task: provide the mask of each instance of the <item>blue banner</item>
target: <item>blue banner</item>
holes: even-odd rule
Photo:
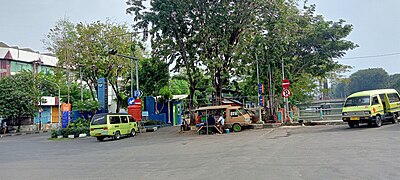
[[[70,119],[70,112],[66,111],[62,112],[62,128],[66,128],[68,126]]]
[[[98,81],[98,100],[100,104],[100,111],[103,112],[107,113],[108,111],[108,83],[107,78],[99,78]]]

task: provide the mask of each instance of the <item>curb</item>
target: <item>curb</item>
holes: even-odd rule
[[[47,133],[51,131],[45,130],[44,131],[40,131],[26,132],[16,133],[0,134],[0,138],[14,136],[27,135],[34,134]]]

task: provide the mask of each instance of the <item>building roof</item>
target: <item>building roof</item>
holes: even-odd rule
[[[4,47],[8,48],[9,46],[3,42],[0,42],[0,47]]]

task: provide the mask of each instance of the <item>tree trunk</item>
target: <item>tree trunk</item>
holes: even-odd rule
[[[189,113],[190,119],[190,123],[191,125],[195,125],[195,112],[193,111],[192,110],[194,106],[193,102],[195,90],[196,84],[195,85],[193,81],[190,85],[189,90],[190,90],[188,104]]]

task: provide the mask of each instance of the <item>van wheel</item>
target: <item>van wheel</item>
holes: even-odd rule
[[[355,123],[350,121],[349,123],[348,121],[348,124],[350,128],[354,128],[355,127]]]
[[[114,137],[115,140],[119,140],[121,136],[119,131],[116,131]]]
[[[240,132],[242,130],[242,126],[241,128],[240,124],[234,124],[232,127],[233,131],[236,132]]]
[[[104,137],[96,137],[98,141],[103,141],[104,139]]]
[[[393,114],[393,118],[392,122],[393,124],[397,124],[398,122],[398,118],[397,114]]]
[[[136,133],[135,129],[132,129],[130,135],[132,137],[133,137],[137,134]]]
[[[376,116],[375,125],[377,127],[381,127],[382,125],[382,121],[380,116]]]

